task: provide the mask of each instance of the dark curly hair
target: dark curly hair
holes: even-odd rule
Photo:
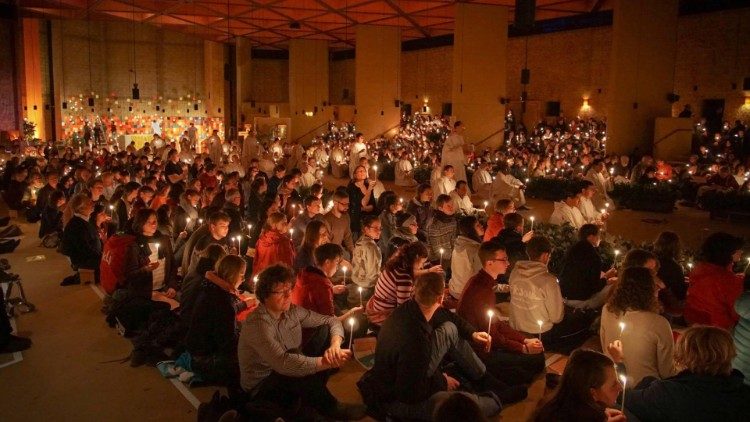
[[[706,238],[701,247],[700,254],[700,260],[706,262],[723,267],[730,265],[733,261],[732,255],[738,250],[742,249],[743,243],[743,239],[724,232],[718,232],[712,234]]]
[[[280,284],[289,284],[293,287],[295,280],[293,271],[288,267],[282,264],[276,264],[266,268],[257,275],[258,280],[255,292],[258,300],[262,303],[270,296],[276,286]]]
[[[425,245],[421,241],[417,241],[401,246],[396,252],[388,261],[385,266],[386,270],[392,271],[400,267],[406,267],[411,271],[415,262],[419,258],[428,258],[428,251]]]
[[[651,311],[658,312],[659,306],[655,292],[656,286],[655,281],[649,269],[641,267],[631,267],[624,270],[612,294],[607,303],[607,309],[618,317],[628,311]]]

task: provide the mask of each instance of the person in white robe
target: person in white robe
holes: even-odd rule
[[[441,161],[443,165],[453,165],[455,172],[455,181],[461,180],[468,181],[466,174],[465,167],[467,160],[463,148],[465,143],[463,134],[465,130],[465,127],[461,121],[456,121],[452,132],[447,138],[443,146]]]
[[[221,164],[223,151],[221,140],[218,135],[218,130],[213,130],[212,134],[206,141],[208,146],[208,150],[209,156],[214,164],[218,166]]]
[[[434,202],[439,195],[443,194],[448,195],[455,190],[456,184],[455,175],[455,171],[452,165],[445,165],[443,168],[443,175],[438,179],[433,187],[434,195]]]
[[[468,216],[478,216],[484,211],[474,207],[473,203],[472,203],[467,182],[463,181],[456,181],[456,188],[449,194],[453,202],[454,209],[456,214]]]
[[[367,157],[367,147],[364,141],[364,137],[362,133],[358,133],[355,138],[350,147],[349,162],[349,174],[350,178],[353,178],[354,171],[359,164],[362,157]]]
[[[574,228],[578,229],[585,224],[583,216],[578,208],[580,201],[581,192],[571,192],[567,193],[566,198],[562,201],[554,203],[554,209],[549,220],[550,224],[561,225],[568,223]]]
[[[493,180],[489,171],[490,167],[490,163],[482,162],[472,176],[472,185],[475,192],[483,199],[491,199],[491,188]]]
[[[491,203],[495,203],[500,199],[509,199],[513,201],[517,209],[527,209],[524,191],[525,186],[523,182],[511,175],[509,170],[506,165],[501,165],[491,186]]]
[[[592,201],[592,199],[596,193],[596,189],[591,181],[585,179],[582,183],[582,187],[579,206],[578,207],[586,223],[597,224],[602,225],[605,220],[607,219],[608,215],[606,208],[597,209]]]
[[[612,191],[613,187],[610,178],[610,174],[607,172],[606,167],[603,162],[598,161],[590,168],[586,176],[586,179],[592,182],[596,191],[594,196],[591,199],[595,206],[600,209],[605,207],[605,203],[612,202],[608,195],[608,191]]]
[[[416,186],[417,183],[413,175],[414,168],[411,161],[409,159],[409,154],[406,152],[402,152],[401,158],[397,164],[395,171],[395,184],[398,186],[407,187],[411,187]]]

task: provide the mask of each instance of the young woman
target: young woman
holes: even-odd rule
[[[672,422],[695,421],[745,421],[750,413],[750,387],[744,384],[742,373],[732,369],[732,360],[735,355],[735,348],[730,333],[720,328],[704,326],[693,326],[685,331],[676,343],[674,357],[675,366],[680,372],[673,377],[661,380],[650,378],[645,380],[632,391],[628,391],[625,404],[627,412],[633,414],[639,421],[659,421]]]
[[[157,231],[157,216],[155,211],[147,208],[138,211],[133,219],[132,228],[136,238],[126,251],[124,262],[124,274],[127,288],[135,294],[150,299],[164,301],[174,308],[179,305],[174,299],[176,295],[176,267],[173,263],[173,256],[170,242],[168,238]]]
[[[619,339],[623,345],[624,363],[628,369],[629,381],[635,386],[645,377],[667,378],[674,374],[673,363],[674,340],[669,322],[659,314],[658,289],[650,270],[642,267],[631,267],[624,270],[611,296],[602,311],[600,330],[600,337],[603,350],[607,350],[607,345]]]
[[[239,387],[239,367],[237,359],[237,344],[239,336],[239,326],[235,318],[236,314],[248,306],[237,289],[243,283],[246,265],[242,257],[235,255],[226,255],[216,264],[216,271],[207,271],[194,308],[185,343],[192,360],[192,368],[204,381],[225,384],[231,389]]]
[[[330,242],[330,234],[327,226],[325,222],[318,220],[312,220],[307,224],[304,237],[295,257],[293,268],[297,272],[309,266],[315,266],[314,255],[314,250],[319,246]]]
[[[654,252],[659,260],[659,266],[657,276],[667,288],[659,291],[659,298],[664,306],[666,312],[671,315],[681,315],[684,309],[684,303],[687,293],[688,285],[685,281],[685,275],[681,266],[678,262],[681,255],[681,244],[679,236],[675,233],[670,231],[665,231],[660,234],[654,243]]]
[[[367,170],[364,166],[358,165],[353,172],[353,177],[347,187],[347,192],[349,196],[350,204],[349,210],[351,231],[354,238],[357,238],[361,230],[361,216],[373,213],[376,209],[376,201],[373,194],[374,184],[367,179],[368,174]]]
[[[743,277],[732,272],[733,267],[742,257],[743,239],[723,232],[718,232],[709,236],[702,245],[698,263],[689,275],[690,282],[684,312],[684,316],[689,324],[702,324],[720,327],[729,330],[735,326],[739,318],[734,308],[735,302],[743,290]]]
[[[475,216],[465,216],[460,219],[458,223],[458,235],[455,241],[451,259],[451,278],[449,282],[449,290],[451,295],[454,299],[459,300],[465,286],[469,279],[477,273],[482,267],[481,261],[479,260],[478,253],[484,233],[484,228]]]
[[[606,356],[595,351],[580,349],[572,353],[563,373],[558,390],[551,400],[539,409],[534,419],[537,422],[625,422],[626,418],[622,412],[613,408],[622,389],[616,373],[614,363]]]
[[[392,191],[386,191],[379,198],[379,208],[381,211],[379,218],[381,225],[381,232],[378,244],[381,250],[381,254],[385,256],[387,255],[389,242],[394,233],[397,229],[396,220],[396,216],[403,208],[402,200]]]
[[[270,265],[280,263],[292,267],[294,262],[295,256],[294,247],[288,233],[288,224],[285,214],[276,212],[269,215],[264,225],[263,230],[256,244],[256,249],[253,266],[253,276],[257,274]]]
[[[404,246],[387,262],[378,279],[373,296],[366,304],[366,312],[368,319],[372,324],[381,325],[397,306],[409,300],[412,296],[415,277],[425,272],[442,272],[442,266],[434,266],[426,270],[422,269],[428,258],[428,248],[421,242],[415,242]]]
[[[399,247],[411,243],[419,241],[417,235],[419,228],[416,217],[407,212],[401,212],[396,215],[396,230],[393,234],[388,244],[387,255],[384,256],[386,260],[395,254]]]
[[[160,184],[155,193],[153,199],[150,204],[150,208],[157,210],[163,205],[167,204],[169,197],[171,188],[169,184],[163,183],[165,184]]]

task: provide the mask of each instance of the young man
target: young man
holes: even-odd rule
[[[238,344],[238,354],[242,389],[252,397],[259,400],[266,400],[283,406],[298,399],[327,417],[342,420],[357,420],[364,417],[364,407],[360,405],[347,405],[339,402],[327,389],[327,382],[331,373],[328,369],[340,367],[352,357],[351,350],[341,350],[341,344],[344,339],[344,329],[338,318],[331,316],[324,316],[292,304],[291,300],[294,275],[290,269],[282,265],[272,265],[259,274],[256,292],[260,305],[243,323]],[[302,350],[302,328],[318,328],[327,336],[326,349]]]
[[[585,223],[583,216],[578,208],[581,192],[572,189],[567,192],[564,201],[554,203],[554,209],[549,220],[550,224],[561,225],[567,223],[577,229],[581,228]]]
[[[364,375],[358,384],[364,400],[369,406],[393,417],[407,419],[430,420],[437,404],[452,394],[465,394],[475,402],[485,416],[493,416],[499,412],[503,403],[509,403],[525,398],[525,387],[513,387],[509,388],[492,375],[471,348],[469,341],[486,348],[492,339],[486,333],[477,331],[464,320],[441,307],[444,290],[444,279],[440,273],[427,273],[416,278],[414,285],[414,297],[397,308],[385,322],[379,333],[374,367]],[[456,391],[460,386],[460,382],[448,374],[440,371],[440,364],[448,354],[461,373],[471,380],[476,390],[484,392],[477,395]]]
[[[491,191],[493,195],[492,199],[497,200],[503,198],[511,199],[515,204],[516,208],[521,209],[529,209],[526,205],[526,201],[524,191],[526,187],[521,181],[517,179],[511,174],[507,164],[501,163],[495,179],[491,187]]]
[[[353,282],[349,287],[348,301],[350,306],[358,306],[362,303],[366,303],[373,294],[376,282],[380,273],[382,258],[381,251],[377,243],[380,237],[382,227],[378,216],[370,215],[363,217],[362,226],[363,235],[358,240],[354,248],[352,260],[351,278]]]
[[[458,214],[470,216],[477,216],[484,213],[483,210],[475,208],[472,202],[467,182],[463,181],[459,181],[456,183],[456,187],[450,194],[454,208]]]
[[[431,223],[427,229],[427,237],[429,249],[429,261],[443,261],[438,264],[449,268],[453,249],[453,244],[457,235],[457,222],[454,213],[453,203],[449,195],[441,194],[436,198],[436,208],[433,213],[433,218]]]
[[[304,208],[302,213],[296,216],[292,222],[292,230],[293,228],[292,240],[296,249],[300,246],[304,238],[307,225],[311,220],[322,220],[322,215],[320,214],[322,206],[322,202],[320,198],[311,195],[304,198],[303,205]]]
[[[331,235],[331,242],[342,246],[351,257],[354,247],[351,230],[350,217],[348,212],[350,204],[350,199],[348,193],[342,189],[338,189],[334,192],[333,199],[334,205],[329,212],[322,217],[327,224]]]
[[[511,269],[517,261],[528,259],[526,248],[526,244],[533,236],[533,230],[524,234],[524,220],[523,216],[517,213],[510,213],[504,216],[504,228],[492,241],[497,243],[504,248],[510,260]]]
[[[584,224],[579,231],[579,241],[568,250],[565,257],[562,269],[559,275],[561,292],[568,306],[585,309],[600,309],[605,302],[608,292],[617,273],[614,268],[604,273],[602,266],[602,262],[597,249],[601,240],[599,227],[592,224]]]
[[[445,165],[443,168],[443,175],[438,179],[433,188],[437,196],[444,195],[448,195],[455,190],[456,186],[455,174],[456,174],[454,167],[451,165]]]
[[[194,269],[198,262],[201,254],[209,245],[214,243],[219,244],[228,251],[230,246],[227,236],[231,219],[227,214],[222,211],[217,211],[210,215],[208,223],[198,228],[192,233],[185,246],[182,264],[182,274],[188,274]]]
[[[424,183],[417,186],[415,197],[409,202],[405,210],[416,217],[419,228],[420,240],[426,240],[426,231],[431,222],[433,213],[431,205],[433,197],[433,189],[429,184]]]
[[[526,248],[530,259],[517,262],[509,281],[511,291],[510,312],[510,325],[517,330],[531,334],[542,334],[542,340],[547,351],[556,351],[568,354],[572,350],[580,346],[589,337],[589,327],[596,316],[596,312],[586,312],[579,310],[567,312],[557,279],[553,274],[549,273],[547,266],[553,249],[552,243],[545,237],[535,236],[528,243]]]
[[[277,192],[282,180],[286,174],[286,167],[282,164],[277,164],[273,170],[273,176],[269,180],[267,186],[267,197],[273,197]]]
[[[500,199],[495,203],[493,215],[488,220],[483,240],[488,241],[497,236],[504,227],[504,223],[503,221],[504,215],[516,212],[514,203],[509,199]]]
[[[493,339],[490,351],[482,350],[479,354],[491,373],[507,384],[514,385],[529,384],[536,374],[544,370],[545,366],[542,342],[535,338],[527,339],[524,335],[510,327],[506,322],[492,319],[490,335]],[[455,312],[474,326],[480,326],[488,321],[487,310],[495,310],[495,298],[494,287],[498,276],[505,274],[509,266],[508,256],[503,248],[495,242],[485,242],[480,247],[478,254],[483,268],[468,281]]]

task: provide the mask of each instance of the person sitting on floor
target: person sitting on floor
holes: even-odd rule
[[[237,344],[239,337],[239,328],[236,318],[236,314],[247,307],[247,302],[237,290],[244,280],[246,265],[244,260],[239,255],[224,255],[216,265],[216,271],[210,271],[205,274],[192,314],[185,341],[186,348],[191,358],[191,368],[204,382],[219,383],[227,386],[232,396],[239,391],[239,368],[237,358]]]
[[[693,326],[682,333],[675,346],[674,363],[679,372],[675,376],[661,380],[651,377],[646,378],[632,390],[628,391],[625,406],[626,413],[631,414],[640,421],[658,421],[673,422],[693,420],[698,421],[744,421],[750,413],[750,386],[743,384],[743,374],[732,368],[732,360],[735,355],[735,348],[730,333],[721,328],[702,326]]]
[[[203,281],[206,273],[214,270],[218,261],[226,255],[226,251],[220,244],[212,244],[204,249],[194,270],[187,274],[183,279],[180,286],[180,318],[188,325],[192,317],[192,310],[200,292]]]
[[[586,224],[579,229],[579,241],[568,250],[563,260],[563,266],[559,276],[561,291],[568,306],[581,309],[597,309],[602,308],[612,284],[616,281],[616,269],[612,268],[606,272],[603,271],[603,265],[597,249],[601,240],[599,227],[592,224]]]
[[[574,349],[580,347],[590,336],[590,327],[597,314],[565,306],[557,277],[549,272],[547,267],[553,250],[553,244],[544,236],[534,236],[527,244],[528,260],[518,261],[509,279],[510,291],[510,325],[517,330],[531,334],[541,334],[541,339],[545,346],[545,350],[568,354]]]
[[[281,212],[270,214],[264,225],[263,230],[256,244],[256,250],[253,265],[253,275],[257,275],[264,269],[272,264],[279,263],[292,267],[295,259],[295,252],[294,247],[288,233],[289,228],[286,216]]]
[[[376,283],[381,270],[382,258],[381,251],[376,242],[379,238],[381,231],[381,221],[377,216],[369,215],[362,218],[362,234],[355,245],[351,263],[351,278],[352,282],[348,287],[348,302],[350,306],[354,306],[358,304],[362,301],[368,301],[374,293]]]
[[[622,411],[615,409],[617,400],[622,390],[614,364],[610,358],[596,351],[580,349],[571,354],[561,378],[560,385],[553,397],[537,411],[533,421],[538,422],[626,422],[626,418]]]
[[[431,273],[417,277],[414,288],[414,297],[398,307],[385,322],[379,333],[375,353],[375,365],[357,382],[366,405],[390,417],[427,421],[431,420],[435,407],[444,399],[454,394],[466,394],[477,403],[485,416],[494,416],[501,410],[502,406],[522,399],[527,395],[524,386],[509,387],[493,377],[471,348],[470,342],[486,348],[492,339],[486,332],[479,332],[464,320],[441,307],[444,291],[444,280],[441,274]],[[478,394],[457,391],[461,384],[457,379],[440,369],[441,363],[449,355],[461,373],[473,384]]]
[[[489,352],[482,350],[476,350],[490,372],[502,381],[510,385],[530,384],[535,376],[545,369],[544,346],[538,338],[527,338],[503,321],[492,319],[490,334],[492,338],[492,346]],[[468,280],[455,312],[474,326],[480,326],[488,319],[488,311],[496,312],[494,288],[498,277],[506,272],[509,267],[509,261],[505,250],[496,242],[485,242],[479,247],[478,256],[482,266],[478,272]]]
[[[453,204],[449,196],[441,194],[436,200],[436,207],[433,214],[433,218],[430,225],[427,229],[427,243],[429,247],[429,255],[430,261],[434,262],[439,261],[438,265],[446,265],[446,269],[450,269],[450,264],[454,244],[457,234],[457,220],[454,214]],[[449,258],[444,260],[442,258]]]
[[[63,253],[69,257],[72,265],[77,269],[90,269],[95,271],[95,282],[99,282],[99,270],[102,253],[102,244],[95,227],[89,222],[89,218],[94,208],[94,202],[85,194],[76,194],[68,203],[73,212],[73,216],[64,227],[61,244]],[[79,279],[66,279],[65,284],[81,283]]]
[[[471,200],[471,198],[468,185],[466,181],[458,181],[454,190],[449,193],[454,205],[454,209],[457,214],[469,216],[484,216],[485,214],[484,210],[475,208]]]
[[[565,193],[564,201],[556,202],[554,204],[554,209],[550,217],[549,222],[551,224],[558,225],[569,224],[576,229],[580,229],[585,224],[585,220],[578,207],[579,206],[581,193],[572,189]]]
[[[503,223],[504,227],[500,232],[492,241],[500,244],[505,250],[510,260],[510,269],[514,268],[516,262],[520,260],[527,260],[528,256],[526,250],[526,244],[533,236],[533,231],[524,232],[524,220],[523,216],[517,213],[509,213],[504,216]]]
[[[339,368],[352,357],[351,350],[340,349],[345,335],[343,327],[338,318],[331,316],[324,316],[292,304],[291,299],[295,275],[287,266],[275,264],[265,268],[258,276],[256,296],[260,303],[255,311],[248,316],[242,326],[238,346],[241,387],[251,399],[271,402],[283,408],[291,408],[300,402],[327,417],[342,420],[357,420],[364,417],[364,407],[360,405],[349,405],[339,402],[328,390],[327,384],[332,368]],[[318,328],[326,340],[318,344],[325,344],[317,350],[302,348],[302,328]],[[292,414],[283,418],[293,420],[297,416]]]
[[[466,216],[459,219],[458,230],[459,234],[454,244],[453,252],[451,256],[451,278],[448,284],[450,296],[457,301],[461,298],[465,287],[469,279],[473,277],[483,266],[478,255],[484,228],[475,216]]]
[[[489,241],[496,236],[503,230],[504,226],[503,220],[505,215],[516,212],[515,206],[512,200],[508,199],[500,199],[495,203],[494,210],[495,210],[491,217],[488,219],[483,240],[485,241]]]
[[[418,238],[419,228],[417,220],[414,216],[407,212],[400,212],[396,217],[396,230],[391,238],[388,245],[386,259],[390,258],[396,252],[398,248],[406,244],[412,243],[421,240]]]
[[[623,361],[628,369],[629,381],[636,385],[644,378],[650,376],[661,379],[673,376],[673,354],[674,338],[668,321],[658,313],[659,305],[657,297],[658,287],[650,270],[638,267],[632,267],[624,270],[602,312],[599,334],[604,351],[609,344],[619,339],[623,346]]]

